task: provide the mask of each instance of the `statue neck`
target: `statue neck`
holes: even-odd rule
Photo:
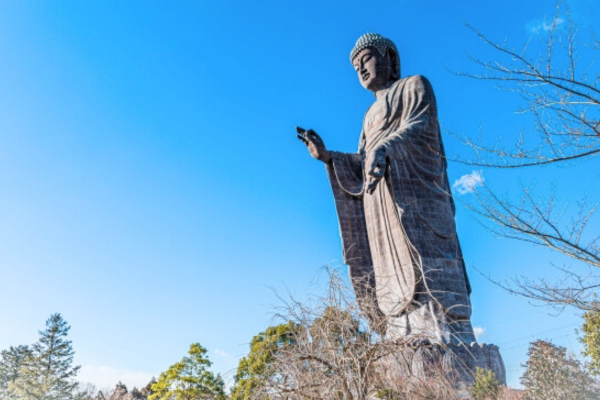
[[[386,83],[380,88],[373,92],[377,100],[381,98],[386,95],[390,88],[396,81],[397,80],[390,80]]]

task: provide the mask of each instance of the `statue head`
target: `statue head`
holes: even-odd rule
[[[375,92],[381,88],[390,81],[394,81],[400,79],[400,60],[396,46],[392,41],[378,34],[368,33],[359,38],[356,43],[350,54],[350,61],[357,72],[359,80],[362,86],[371,91]]]

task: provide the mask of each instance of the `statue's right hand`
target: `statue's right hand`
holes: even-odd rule
[[[307,147],[312,157],[319,160],[327,163],[331,160],[331,156],[329,152],[326,148],[323,141],[319,135],[315,131],[311,129],[306,130],[300,127],[295,127],[298,134],[297,136]]]

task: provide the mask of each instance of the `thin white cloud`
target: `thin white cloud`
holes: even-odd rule
[[[215,362],[216,362],[229,366],[234,367],[238,364],[237,363],[241,357],[230,353],[224,350],[217,348],[212,351],[215,357]]]
[[[100,389],[107,388],[114,388],[117,383],[121,382],[126,385],[130,392],[134,387],[143,388],[149,383],[153,376],[152,374],[146,372],[125,370],[120,370],[107,366],[103,366],[83,365],[80,370],[78,376],[78,381],[85,383],[91,383]]]
[[[476,339],[479,340],[486,332],[486,328],[481,326],[476,326],[473,328]]]
[[[563,24],[565,20],[561,18],[556,18],[558,19],[549,21],[544,19],[545,20],[539,20],[539,19],[528,22],[526,25],[527,30],[531,33],[535,33],[541,31],[547,32],[551,30],[554,24],[557,27]]]
[[[461,195],[474,192],[478,186],[482,186],[485,181],[482,174],[482,171],[473,171],[469,174],[463,175],[459,179],[455,181],[452,187]]]
[[[225,358],[230,358],[231,356],[230,354],[223,350],[218,348],[214,350],[214,354],[220,357]]]

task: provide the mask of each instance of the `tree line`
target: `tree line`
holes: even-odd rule
[[[101,390],[77,380],[78,366],[73,365],[74,350],[68,335],[70,327],[60,314],[51,315],[35,344],[10,347],[0,353],[0,399],[5,400],[295,400],[318,399],[345,400],[368,399],[405,400],[419,399],[448,400],[458,398],[480,400],[600,400],[600,340],[600,318],[585,323],[581,338],[586,344],[587,361],[583,362],[564,348],[540,339],[530,343],[524,374],[521,378],[522,391],[501,386],[491,370],[476,369],[471,385],[460,384],[460,372],[435,362],[434,348],[429,354],[409,343],[385,341],[376,330],[369,328],[368,317],[357,305],[350,286],[340,278],[338,271],[328,269],[329,279],[324,295],[316,296],[305,302],[289,299],[279,316],[281,322],[252,337],[247,355],[241,358],[231,388],[227,391],[222,376],[212,371],[207,349],[198,343],[191,344],[188,353],[141,389],[134,388],[130,391],[120,381],[112,390]],[[407,360],[416,356],[427,357],[432,361],[424,373],[417,375],[411,373]]]
[[[561,268],[564,278],[554,283],[542,277],[515,280],[507,283],[495,281],[510,292],[556,308],[572,307],[584,313],[580,338],[586,359],[582,362],[565,348],[538,339],[530,344],[521,382],[524,390],[516,391],[501,387],[491,371],[477,370],[470,387],[457,389],[455,373],[435,364],[424,376],[399,379],[391,370],[405,361],[397,358],[414,350],[406,343],[387,343],[372,329],[342,282],[333,273],[327,293],[310,305],[293,300],[288,302],[280,322],[252,338],[248,355],[240,360],[231,390],[227,391],[222,377],[212,372],[207,350],[198,343],[192,344],[187,355],[164,371],[144,388],[130,391],[121,383],[105,392],[76,381],[79,367],[73,365],[74,350],[68,335],[70,327],[60,314],[51,315],[36,344],[12,346],[0,353],[0,400],[255,400],[331,399],[336,400],[378,398],[390,400],[471,398],[475,399],[570,400],[598,399],[600,368],[600,303],[598,299],[600,284],[595,270],[600,266],[600,238],[594,231],[598,200],[582,200],[572,212],[566,213],[554,193],[543,197],[530,187],[523,186],[522,199],[503,198],[490,187],[477,191],[472,209],[492,233],[547,248],[569,257],[574,263]],[[474,151],[474,157],[457,161],[484,168],[516,169],[589,162],[600,153],[600,75],[597,62],[600,43],[592,31],[584,41],[564,2],[558,1],[556,14],[545,22],[545,27],[521,50],[512,49],[504,42],[496,42],[474,29],[479,38],[498,53],[498,57],[491,61],[472,58],[482,69],[480,73],[462,74],[472,78],[495,82],[500,88],[516,92],[526,102],[522,112],[532,116],[535,130],[523,132],[513,143],[491,143],[464,136],[463,142]],[[578,47],[587,48],[586,57],[581,56]]]

